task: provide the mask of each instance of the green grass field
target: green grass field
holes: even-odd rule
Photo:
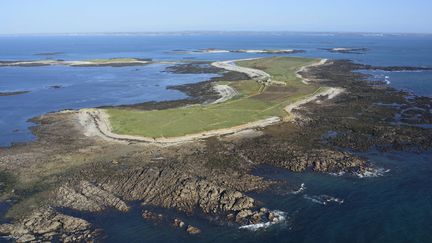
[[[148,137],[173,137],[202,132],[212,130],[231,127],[275,116],[284,117],[288,115],[283,109],[288,104],[302,98],[315,92],[319,87],[311,85],[305,85],[296,77],[295,73],[300,67],[319,61],[315,59],[286,57],[279,57],[275,58],[268,58],[249,61],[243,61],[236,64],[247,67],[260,69],[272,75],[272,79],[277,81],[286,83],[286,85],[275,85],[269,86],[264,89],[255,80],[248,80],[229,82],[228,84],[235,88],[241,94],[235,98],[224,103],[211,105],[197,105],[189,107],[163,110],[145,111],[117,108],[105,109],[110,116],[110,120],[114,133],[128,135],[136,135]]]

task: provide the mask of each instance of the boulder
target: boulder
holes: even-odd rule
[[[188,226],[186,230],[189,234],[193,235],[201,233],[201,230],[193,226],[189,225]]]

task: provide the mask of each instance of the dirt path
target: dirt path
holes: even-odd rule
[[[165,138],[156,138],[137,136],[116,134],[112,132],[108,114],[103,109],[82,109],[77,113],[79,120],[85,131],[85,136],[97,136],[106,140],[125,143],[136,142],[157,144],[164,145],[171,145],[217,136],[235,134],[247,130],[273,125],[284,121],[279,117],[272,117],[262,120],[252,122],[229,128],[220,129],[187,135],[179,137]],[[237,61],[250,60],[252,59],[244,59],[240,60],[217,62],[213,63],[212,65],[232,71],[242,72],[257,80],[268,80],[271,76],[265,72],[256,69],[240,67],[233,64]],[[340,88],[326,88],[316,92],[312,95],[286,106],[284,110],[292,115],[292,111],[300,106],[318,99],[319,97],[326,96],[330,100],[345,91]],[[214,102],[221,103],[226,101],[237,95],[237,91],[227,85],[219,85],[214,87],[221,93],[222,98]],[[324,59],[319,62],[301,68],[297,73],[298,77],[304,80],[300,73],[308,68],[312,66],[323,65],[328,60]],[[309,80],[304,83],[309,84]]]
[[[229,71],[233,71],[243,73],[247,75],[251,78],[256,80],[259,82],[270,82],[271,80],[271,75],[261,70],[251,68],[243,67],[237,65],[234,63],[241,61],[246,61],[260,59],[258,58],[252,58],[248,59],[242,59],[227,61],[216,62],[212,63],[213,66],[224,69]]]
[[[211,104],[215,104],[222,103],[229,100],[233,98],[237,95],[240,94],[234,88],[228,85],[215,85],[214,88],[216,92],[218,92],[221,97],[217,100],[211,103]]]
[[[329,60],[327,59],[321,59],[320,62],[315,63],[301,67],[296,73],[296,76],[301,79],[304,84],[309,84],[310,82],[310,80],[306,78],[305,78],[300,74],[303,72],[307,71],[308,68],[318,66],[323,65]]]
[[[306,98],[302,99],[287,106],[284,109],[286,112],[292,114],[292,111],[297,108],[303,105],[318,99],[319,97],[323,96],[327,96],[327,99],[332,99],[338,95],[344,92],[344,89],[340,88],[327,88],[321,91],[319,90],[310,96]]]

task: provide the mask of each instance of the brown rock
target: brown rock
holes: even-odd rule
[[[75,184],[73,183],[68,183],[61,187],[56,191],[55,196],[56,204],[59,206],[75,209],[75,210],[97,212],[101,211],[110,207],[118,209],[119,211],[126,212],[129,208],[126,203],[116,196],[109,192],[87,181],[83,180]]]
[[[201,230],[193,226],[189,225],[188,226],[186,231],[190,234],[192,234],[192,235],[201,233]]]
[[[227,220],[230,221],[234,221],[235,219],[235,215],[231,213],[227,215]]]
[[[20,237],[15,241],[19,243],[22,242],[30,242],[35,240],[36,239],[34,235],[29,234],[25,234],[27,235],[24,235]]]
[[[58,213],[53,209],[49,207],[42,207],[25,218],[12,224],[5,224],[0,226],[1,232],[8,235],[18,242],[25,242],[36,241],[40,242],[45,241],[50,241],[53,237],[57,236],[61,242],[68,242],[73,242],[72,238],[79,239],[89,236],[92,238],[96,238],[96,231],[93,231],[91,225],[86,221],[81,219]]]

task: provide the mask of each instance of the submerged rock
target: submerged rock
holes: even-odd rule
[[[186,230],[189,234],[193,235],[201,233],[201,230],[200,229],[190,225],[189,224]]]
[[[142,214],[142,216],[144,219],[151,220],[155,221],[160,220],[164,217],[163,216],[162,214],[158,214],[151,212],[147,210],[144,210]]]

